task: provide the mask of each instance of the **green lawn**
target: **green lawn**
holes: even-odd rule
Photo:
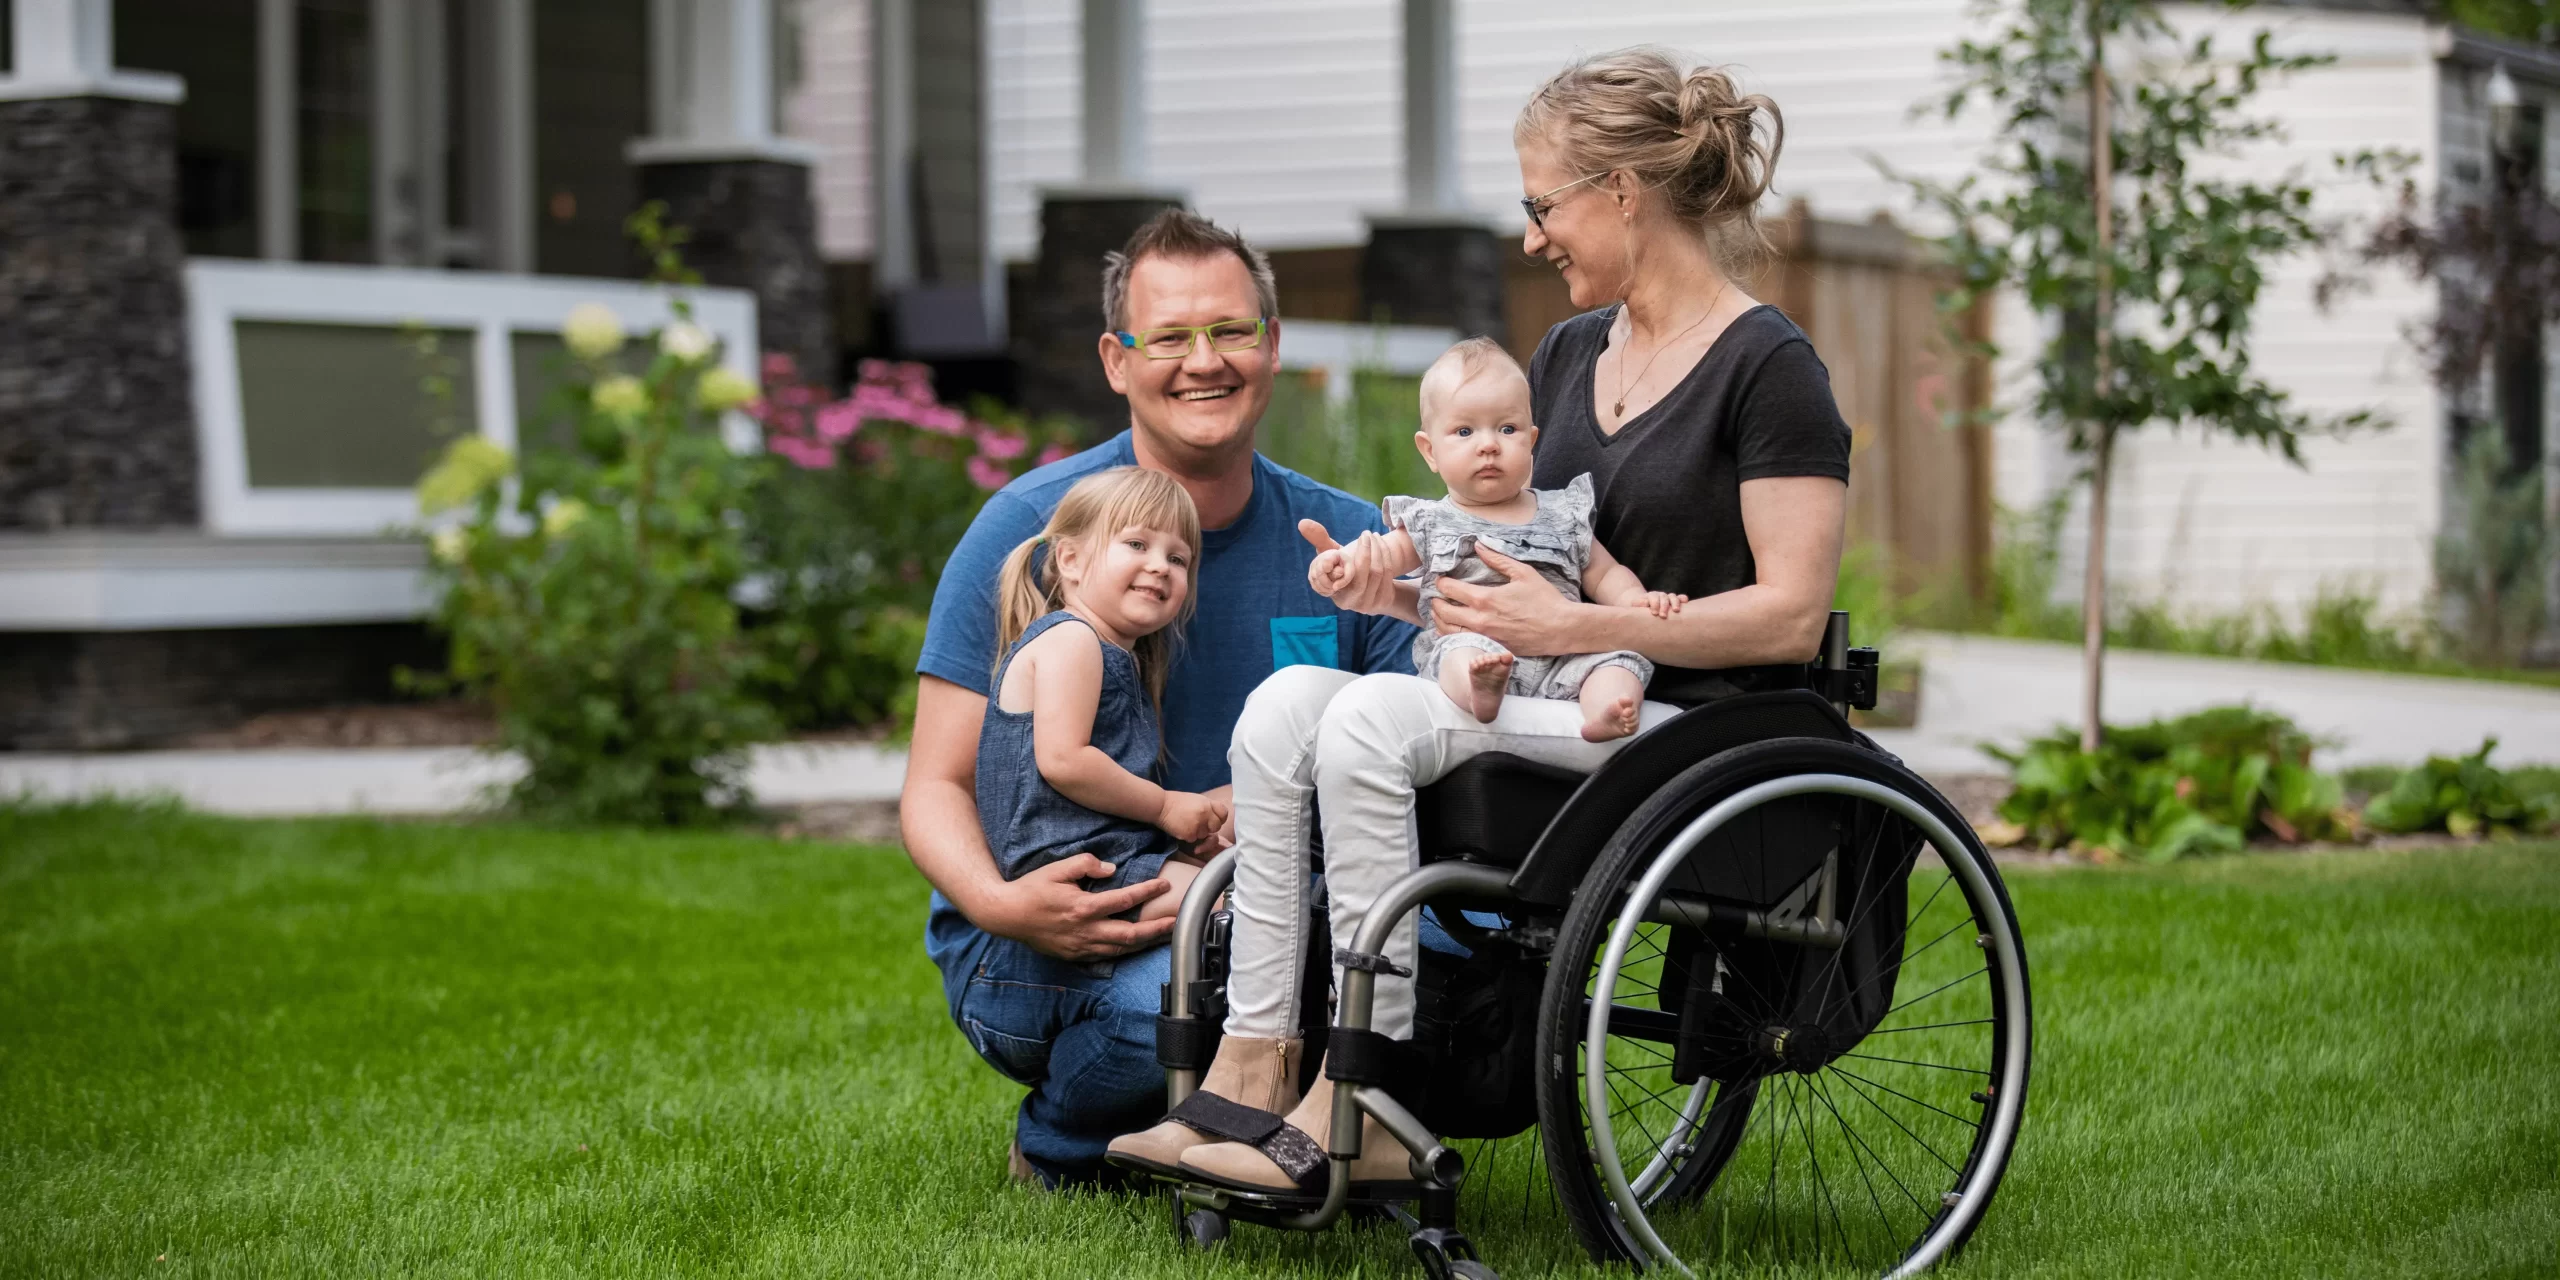
[[[1215,1262],[1177,1253],[1155,1202],[1036,1196],[1005,1183],[1002,1156],[1016,1089],[976,1062],[947,1022],[918,941],[926,891],[895,850],[694,836],[346,821],[247,822],[129,809],[0,810],[0,1274],[407,1274],[1151,1276],[1415,1274],[1398,1233],[1364,1228],[1312,1239],[1244,1229]],[[2560,1268],[2560,846],[2428,853],[2240,858],[2154,870],[2026,870],[2012,876],[2042,1014],[2032,1103],[2016,1166],[1957,1275],[2550,1275]],[[1491,1214],[1479,1240],[1508,1276],[1586,1271],[1559,1218],[1541,1203]]]

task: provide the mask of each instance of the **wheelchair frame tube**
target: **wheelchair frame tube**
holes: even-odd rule
[[[1195,878],[1179,909],[1173,935],[1170,979],[1172,1016],[1197,1016],[1191,997],[1191,982],[1198,977],[1197,968],[1216,899],[1231,883],[1239,850],[1232,848],[1213,857]],[[1185,1069],[1167,1072],[1168,1109],[1179,1104],[1199,1087],[1198,1073]]]
[[[1436,1172],[1449,1154],[1417,1119],[1381,1091],[1353,1086],[1335,1088],[1330,1155],[1332,1165],[1327,1197],[1317,1210],[1280,1219],[1278,1225],[1299,1230],[1321,1230],[1335,1223],[1348,1201],[1350,1162],[1360,1154],[1362,1111],[1376,1115],[1414,1156]],[[1353,943],[1354,950],[1380,955],[1397,924],[1434,896],[1464,894],[1495,899],[1511,899],[1507,870],[1449,861],[1420,868],[1395,881],[1370,908]],[[1373,1006],[1375,974],[1354,968],[1345,972],[1336,1024],[1354,1030],[1369,1030]],[[1416,1147],[1414,1135],[1429,1140]],[[1364,1107],[1363,1095],[1377,1096]]]

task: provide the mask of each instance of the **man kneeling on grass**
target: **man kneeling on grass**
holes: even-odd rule
[[[1012,1175],[1050,1188],[1104,1177],[1103,1151],[1112,1138],[1152,1125],[1164,1110],[1164,1076],[1153,1054],[1160,985],[1169,977],[1171,915],[1125,918],[1170,887],[1159,878],[1096,893],[1084,886],[1116,869],[1090,854],[1053,863],[1008,882],[999,872],[976,806],[975,771],[997,645],[997,572],[1007,552],[1041,532],[1067,491],[1092,472],[1133,465],[1170,474],[1193,499],[1203,532],[1194,570],[1197,604],[1163,685],[1164,787],[1226,799],[1229,738],[1247,697],[1275,669],[1306,663],[1358,673],[1410,672],[1411,625],[1338,608],[1307,584],[1315,548],[1298,531],[1305,520],[1346,537],[1384,527],[1375,506],[1285,469],[1254,452],[1255,427],[1271,400],[1280,334],[1268,261],[1239,237],[1183,210],[1159,214],[1104,263],[1099,354],[1111,386],[1128,399],[1131,428],[1108,442],[1022,476],[990,499],[954,552],[938,587],[922,655],[917,718],[900,812],[908,855],[935,887],[925,949],[942,973],[951,1016],[983,1060],[1031,1090],[1016,1115]]]

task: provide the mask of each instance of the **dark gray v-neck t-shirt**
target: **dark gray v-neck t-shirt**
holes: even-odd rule
[[[1593,373],[1617,314],[1614,307],[1578,316],[1551,328],[1529,364],[1535,420],[1540,429],[1533,486],[1560,490],[1577,475],[1590,474],[1598,499],[1592,530],[1597,541],[1639,576],[1646,588],[1702,598],[1754,584],[1757,570],[1740,515],[1739,486],[1750,479],[1791,476],[1849,477],[1851,432],[1837,410],[1826,369],[1801,330],[1773,305],[1761,305],[1734,319],[1689,373],[1666,396],[1610,433],[1601,431],[1594,412]],[[1658,665],[1647,697],[1684,705],[1801,679],[1801,669],[1755,668],[1709,671]]]

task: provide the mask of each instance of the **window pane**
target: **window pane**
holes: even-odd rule
[[[249,484],[256,488],[360,487],[405,488],[412,486],[452,437],[477,430],[472,334],[465,330],[435,330],[438,350],[432,361],[418,354],[411,334],[396,327],[241,321],[235,325]],[[453,380],[451,395],[439,402],[421,384],[438,369]]]

